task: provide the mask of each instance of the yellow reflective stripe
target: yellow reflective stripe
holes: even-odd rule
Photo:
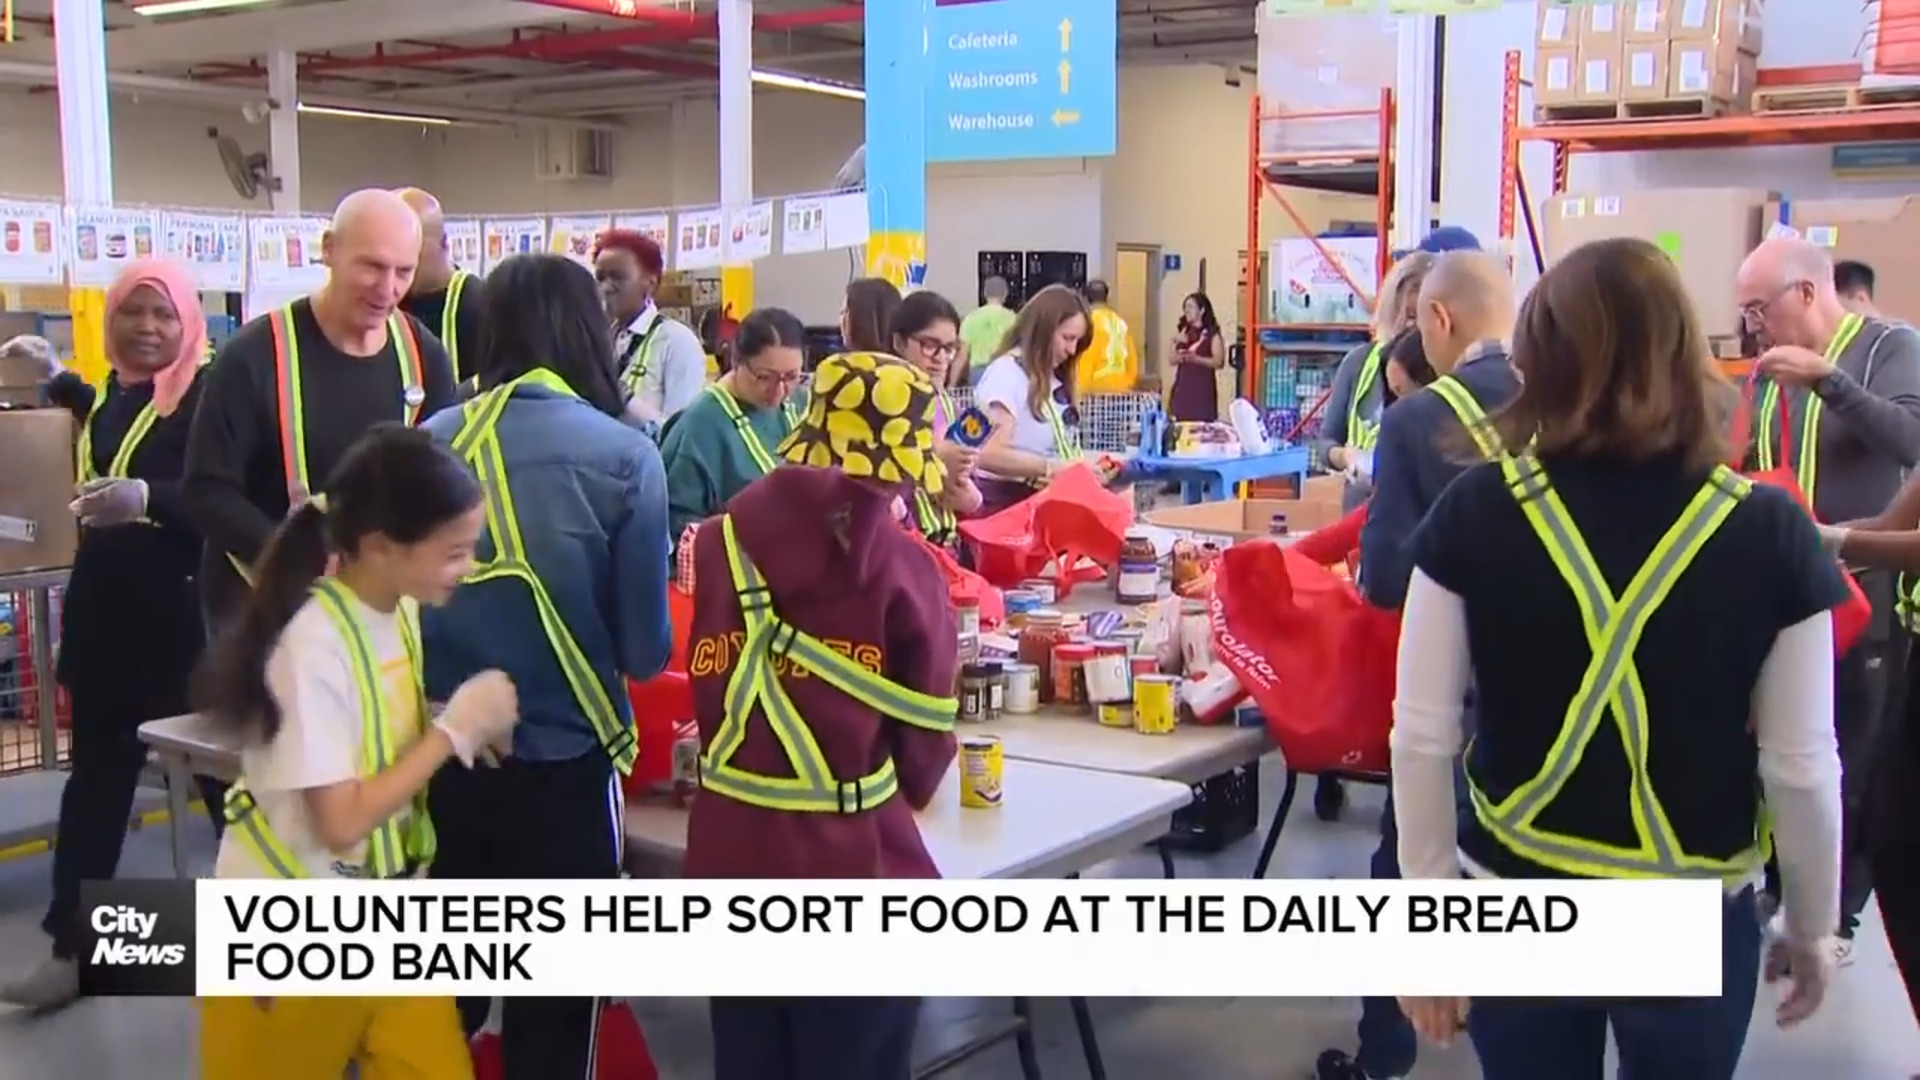
[[[1780,387],[1769,379],[1762,393],[1755,421],[1756,460],[1760,470],[1767,471],[1776,467],[1777,413],[1780,401]]]
[[[362,776],[375,776],[395,760],[378,665],[364,629],[348,607],[343,585],[334,579],[324,579],[313,586],[312,594],[346,643],[360,700]],[[374,877],[391,876],[403,863],[401,840],[394,819],[390,818],[376,827],[367,838],[367,866]]]
[[[1452,375],[1440,377],[1429,386],[1450,408],[1471,437],[1482,454],[1490,460],[1500,457],[1503,451],[1498,438],[1491,428],[1487,415],[1472,394]]]
[[[1050,399],[1047,403],[1047,418],[1053,438],[1056,458],[1063,462],[1074,462],[1080,457],[1080,449],[1076,432],[1070,432],[1065,422],[1063,410],[1056,401]]]
[[[148,402],[137,414],[111,460],[105,477],[129,479],[132,458],[159,418],[152,403]],[[83,424],[76,449],[76,476],[82,480],[101,478],[93,463],[92,427],[94,420],[106,403],[109,390],[103,387]]]
[[[1752,486],[1723,467],[1716,469],[1662,538],[1619,598],[1615,598],[1566,508],[1535,459],[1507,457],[1500,464],[1517,501],[1576,600],[1593,657],[1540,772],[1495,804],[1477,784],[1470,784],[1477,818],[1497,840],[1518,854],[1556,870],[1586,876],[1741,877],[1764,861],[1755,848],[1731,860],[1690,856],[1683,849],[1653,789],[1647,770],[1649,751],[1648,705],[1633,657],[1645,625],[1698,554]],[[1631,773],[1629,803],[1640,845],[1632,849],[1538,829],[1533,822],[1559,796],[1609,713],[1613,716]]]
[[[304,434],[304,410],[301,392],[300,349],[293,303],[289,303],[269,315],[270,320],[278,320],[276,341],[284,344],[282,356],[277,364],[278,390],[280,397],[279,422],[286,428],[282,433],[283,464],[292,465],[286,478],[291,494],[298,495],[311,492]]]
[[[266,825],[264,816],[243,781],[237,781],[228,790],[223,802],[222,812],[233,834],[272,876],[282,879],[302,879],[311,876],[303,862],[281,843]]]
[[[957,519],[951,510],[936,501],[923,490],[916,489],[914,496],[917,520],[924,535],[933,540],[940,541],[950,538],[957,528]]]
[[[773,470],[777,463],[751,424],[748,416],[730,392],[718,385],[708,385],[704,391],[713,396],[735,428],[755,466],[764,474]],[[791,407],[783,407],[783,415],[790,430],[796,420]]]
[[[1814,497],[1817,478],[1819,426],[1824,404],[1818,393],[1808,390],[1796,448],[1798,461],[1779,463],[1793,467],[1801,490],[1811,504]],[[1777,455],[1772,446],[1778,411],[1782,407],[1783,393],[1778,383],[1769,379],[1764,393],[1758,422],[1761,427],[1758,456],[1760,469],[1774,469]],[[1852,343],[1864,325],[1864,318],[1848,312],[1822,354],[1826,362],[1837,367],[1840,357]]]
[[[1346,444],[1357,449],[1370,449],[1376,444],[1378,435],[1378,420],[1368,421],[1362,415],[1363,403],[1381,374],[1384,344],[1376,342],[1371,347],[1363,362],[1352,389],[1348,410]]]
[[[459,371],[459,353],[457,313],[462,293],[469,275],[465,271],[456,270],[450,279],[441,319],[440,338],[455,371]]]

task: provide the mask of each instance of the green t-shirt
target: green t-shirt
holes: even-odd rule
[[[730,498],[765,473],[718,396],[727,391],[711,386],[697,396],[693,403],[669,418],[660,436],[661,455],[666,474],[669,509],[670,542],[676,546],[685,528],[720,512]],[[806,405],[798,395],[781,409],[753,408],[730,396],[726,399],[736,405],[767,455],[776,459],[779,446]]]
[[[997,357],[1006,334],[1017,318],[1015,313],[1000,304],[987,304],[968,314],[962,321],[959,332],[966,351],[969,368],[974,369],[983,367]]]

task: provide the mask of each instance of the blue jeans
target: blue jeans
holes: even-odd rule
[[[1491,999],[1474,1001],[1467,1025],[1485,1080],[1602,1080],[1609,1025],[1620,1055],[1619,1080],[1732,1080],[1743,1050],[1756,996],[1763,939],[1751,889],[1728,899],[1723,915],[1723,994],[1716,998],[1591,1000]]]
[[[1357,1031],[1359,1040],[1355,1061],[1369,1077],[1401,1077],[1411,1072],[1417,1060],[1418,1046],[1417,1034],[1393,997],[1369,997],[1362,1000],[1362,1012]],[[1393,799],[1390,788],[1380,824],[1380,843],[1371,860],[1370,877],[1375,880],[1397,880],[1401,877],[1397,854],[1397,829]]]

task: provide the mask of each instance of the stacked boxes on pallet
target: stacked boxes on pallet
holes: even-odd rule
[[[1534,81],[1537,112],[1544,121],[1617,117],[1713,116],[1746,111],[1753,89],[1760,38],[1760,0],[1627,0],[1623,2],[1573,3],[1550,0],[1541,4]]]

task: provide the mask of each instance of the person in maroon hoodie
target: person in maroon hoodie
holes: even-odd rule
[[[917,489],[938,497],[945,483],[930,424],[936,389],[919,369],[891,357],[857,352],[824,359],[815,373],[809,411],[779,449],[785,463],[743,489],[696,533],[689,673],[702,746],[700,792],[693,801],[684,874],[694,878],[938,878],[913,816],[930,803],[954,760],[958,631],[942,572],[900,522],[900,503]],[[710,1004],[716,1080],[908,1080],[919,999],[715,998]]]

